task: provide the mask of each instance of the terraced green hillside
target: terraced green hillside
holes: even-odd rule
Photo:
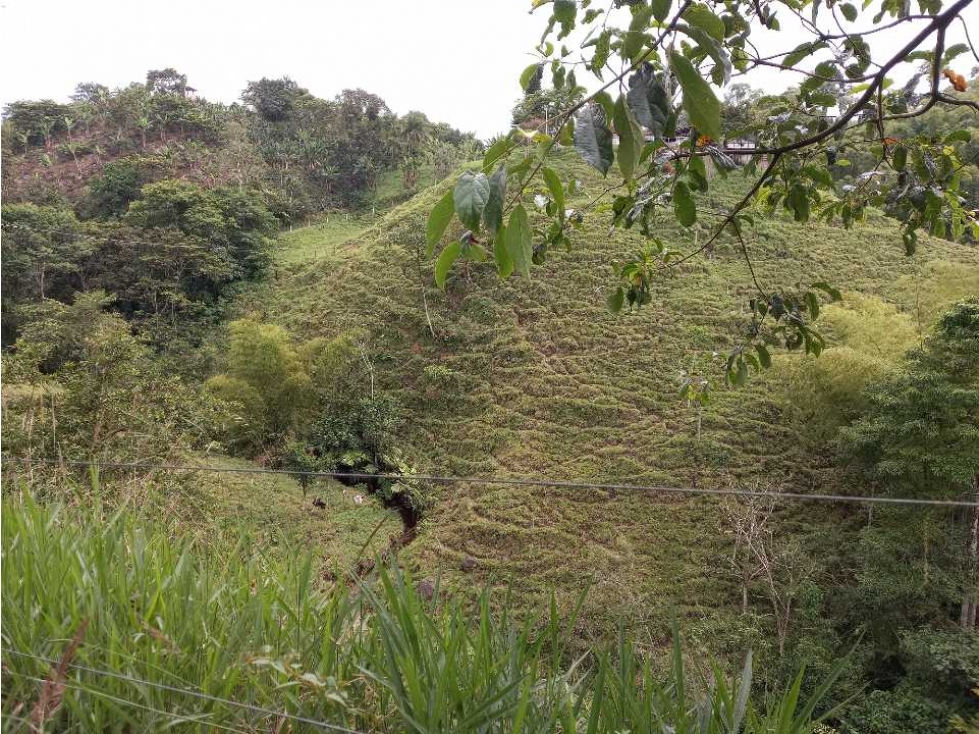
[[[433,285],[432,262],[424,257],[424,222],[447,183],[422,193],[346,243],[315,248],[315,230],[301,234],[309,260],[291,256],[272,279],[242,295],[236,309],[287,327],[296,337],[331,336],[354,327],[372,334],[379,388],[398,396],[408,415],[397,441],[419,471],[463,475],[526,476],[610,482],[846,492],[849,481],[824,453],[813,454],[806,427],[789,414],[776,370],[741,389],[720,389],[703,416],[703,439],[697,444],[694,411],[678,397],[680,372],[730,346],[748,321],[749,271],[728,242],[719,244],[709,258],[694,259],[658,285],[651,306],[614,317],[605,309],[605,295],[614,281],[615,263],[641,247],[639,234],[608,233],[608,214],[591,213],[570,252],[552,253],[529,281],[515,276],[503,283],[490,264],[454,268],[444,293]],[[715,648],[726,646],[725,620],[740,611],[740,590],[729,565],[732,535],[722,502],[651,493],[526,489],[465,484],[431,488],[433,500],[415,541],[401,555],[424,573],[462,589],[488,581],[512,582],[519,598],[538,600],[554,587],[561,605],[570,605],[586,585],[592,586],[580,625],[582,640],[610,633],[623,615],[650,645],[659,641],[670,606],[679,603],[693,635],[701,630]],[[895,223],[878,216],[850,231],[823,223],[798,224],[759,216],[747,240],[759,278],[770,285],[822,280],[899,303],[903,308],[933,312],[939,303],[975,290],[979,279],[979,249],[924,239],[914,260],[905,257]],[[863,510],[794,503],[779,514],[779,531],[797,540],[804,554],[821,554],[830,567],[840,534],[865,522]],[[569,156],[558,161],[558,171],[585,184],[568,206],[580,206],[600,191],[600,179]],[[657,232],[672,248],[689,251],[708,230],[706,224],[682,231],[670,216]],[[731,650],[743,650],[747,624],[741,619]],[[718,198],[737,195],[739,181],[720,184]],[[476,559],[475,569],[461,570],[465,557]],[[752,610],[765,614],[764,600],[754,600]],[[756,624],[760,635],[768,622],[760,615]]]

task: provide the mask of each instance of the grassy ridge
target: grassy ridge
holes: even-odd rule
[[[280,270],[277,278],[244,294],[238,307],[286,327],[299,337],[330,336],[350,328],[367,327],[373,335],[380,387],[399,397],[409,414],[398,440],[419,468],[456,474],[490,474],[620,482],[744,486],[801,491],[847,491],[845,477],[811,449],[805,426],[790,420],[777,376],[765,376],[741,390],[720,390],[703,417],[703,444],[695,443],[695,413],[677,397],[679,372],[734,343],[747,321],[750,274],[730,242],[721,242],[708,259],[695,259],[658,285],[650,307],[616,317],[605,311],[605,294],[614,281],[615,263],[641,248],[639,234],[607,234],[608,215],[590,214],[571,252],[554,252],[529,282],[515,276],[501,283],[490,264],[455,268],[444,293],[434,288],[430,261],[424,257],[424,221],[445,183],[400,206],[337,251]],[[426,574],[441,573],[450,585],[469,586],[474,579],[459,569],[461,559],[473,556],[479,581],[511,577],[523,599],[540,601],[553,586],[566,607],[585,583],[596,587],[583,614],[582,635],[605,635],[623,613],[655,640],[664,628],[668,606],[678,601],[691,619],[702,620],[736,609],[740,594],[726,567],[731,541],[723,510],[716,502],[623,492],[618,494],[465,486],[436,489],[436,500],[407,556]],[[909,310],[930,288],[932,301],[951,300],[978,277],[979,253],[974,249],[925,238],[914,261],[904,256],[895,223],[878,216],[850,231],[816,221],[801,227],[777,217],[759,217],[747,241],[758,277],[771,286],[824,281],[896,301]],[[833,547],[835,534],[863,521],[860,512],[799,507],[782,513],[784,531],[800,536],[808,552]],[[654,229],[672,249],[691,250],[709,230],[708,222],[684,230],[667,216]],[[556,161],[560,175],[580,179],[584,187],[568,206],[581,206],[601,188],[597,177],[570,156]],[[715,203],[732,200],[741,188],[737,181],[718,185]]]

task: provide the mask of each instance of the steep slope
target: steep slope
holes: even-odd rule
[[[846,491],[846,478],[808,443],[805,427],[786,416],[784,393],[772,374],[754,380],[747,388],[719,390],[703,417],[703,438],[697,443],[694,412],[678,397],[679,373],[731,345],[746,325],[750,278],[745,264],[729,243],[719,245],[709,259],[695,259],[658,284],[651,306],[614,317],[605,309],[605,295],[615,280],[615,263],[641,249],[638,233],[607,234],[608,214],[590,214],[571,251],[551,254],[529,281],[516,277],[500,282],[491,265],[456,266],[444,293],[433,286],[431,261],[424,257],[424,220],[447,183],[422,193],[343,245],[313,251],[315,259],[281,267],[274,279],[243,294],[237,306],[241,313],[258,313],[305,339],[362,327],[372,334],[379,387],[400,399],[407,416],[398,442],[419,470],[458,475],[524,476],[626,483],[755,488],[800,491]],[[431,488],[433,503],[407,556],[422,571],[462,587],[479,580],[511,581],[521,598],[538,599],[554,587],[561,605],[569,605],[587,584],[594,586],[584,609],[582,637],[608,633],[623,614],[655,643],[671,605],[679,603],[690,617],[715,618],[709,634],[718,635],[725,612],[740,607],[740,592],[729,566],[731,534],[722,502],[646,492],[599,492],[454,484]],[[747,241],[760,281],[787,286],[821,280],[895,301],[909,308],[941,278],[940,299],[977,282],[978,250],[927,238],[915,260],[904,256],[895,224],[879,216],[851,231],[815,221],[805,226],[760,216]],[[834,554],[839,533],[864,521],[860,509],[794,504],[780,514],[780,530],[799,538],[806,553]],[[569,156],[556,162],[561,176],[578,178],[584,186],[569,206],[582,206],[601,189],[600,179]],[[674,249],[691,250],[708,225],[684,229],[665,218],[656,233]],[[733,198],[742,184],[735,180],[718,186],[718,200]],[[461,560],[475,558],[476,570],[461,571]]]

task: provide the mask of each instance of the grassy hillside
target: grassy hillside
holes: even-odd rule
[[[406,710],[389,682],[414,677],[416,690],[453,703],[454,717],[480,696],[460,687],[457,664],[484,660],[478,646],[490,630],[502,660],[514,660],[510,621],[527,621],[525,635],[543,635],[532,651],[551,659],[548,673],[531,661],[521,684],[549,691],[563,665],[601,686],[584,651],[614,645],[621,623],[649,668],[641,687],[648,695],[654,671],[665,674],[673,610],[693,656],[673,667],[699,681],[713,658],[729,673],[740,669],[747,649],[755,654],[754,705],[767,706],[805,664],[804,695],[813,694],[817,681],[833,679],[828,705],[858,697],[846,716],[890,716],[882,727],[923,706],[937,733],[965,703],[955,678],[949,708],[872,675],[899,668],[892,649],[905,644],[861,611],[889,604],[888,589],[867,584],[857,547],[869,520],[862,507],[786,502],[770,520],[780,592],[793,603],[790,630],[776,623],[764,578],[756,576],[743,597],[744,554],[735,558],[737,502],[664,493],[503,487],[473,482],[424,487],[428,501],[417,532],[404,536],[400,516],[361,487],[317,480],[305,497],[298,481],[282,474],[250,473],[258,465],[218,454],[210,433],[193,443],[151,433],[146,440],[156,456],[232,472],[140,472],[105,468],[100,483],[53,466],[25,484],[6,474],[4,605],[24,613],[4,616],[5,645],[53,656],[92,619],[80,661],[164,681],[196,682],[209,693],[376,730],[399,730]],[[379,218],[334,219],[283,234],[269,278],[240,285],[227,312],[284,326],[296,343],[343,334],[353,350],[338,352],[336,374],[320,383],[330,401],[311,403],[330,413],[363,404],[370,381],[358,370],[372,364],[380,398],[395,398],[404,412],[393,439],[398,465],[421,472],[806,492],[870,492],[866,480],[844,474],[831,446],[787,392],[798,383],[797,357],[778,355],[775,368],[740,389],[720,388],[704,412],[699,440],[697,413],[678,396],[685,370],[721,378],[723,357],[746,326],[750,273],[728,241],[658,283],[650,306],[614,317],[604,307],[618,264],[643,245],[637,234],[607,232],[607,213],[591,213],[569,252],[556,253],[528,279],[500,281],[489,264],[456,268],[444,292],[434,287],[431,260],[424,255],[424,219],[447,183],[425,191]],[[946,303],[979,290],[979,250],[926,238],[915,261],[904,257],[894,222],[878,216],[851,232],[816,222],[803,227],[760,213],[747,242],[759,279],[771,287],[824,280],[848,289],[852,306],[827,313],[828,338],[848,350],[854,332],[877,339],[900,308],[900,329],[868,347],[894,356]],[[63,719],[162,728],[159,712],[205,726],[270,727],[212,705],[189,705],[155,689],[139,719],[115,706],[133,691],[115,681],[66,696]],[[124,414],[149,410],[137,397],[171,391],[155,352],[133,340],[124,320],[97,312],[93,318],[128,351],[112,352],[104,364],[129,364],[135,377],[117,399]],[[10,421],[70,428],[70,404],[28,383],[4,386],[5,440],[16,436]],[[202,327],[215,370],[287,360],[288,335],[251,323],[280,337],[236,356],[225,325]],[[5,714],[32,700],[44,665],[20,659],[5,675]],[[393,544],[416,585],[350,584]],[[582,206],[604,183],[570,156],[555,163],[562,176],[584,184],[570,206]],[[668,217],[653,228],[671,248],[687,252],[705,237],[707,225],[682,230]],[[957,654],[940,621],[919,636],[930,649]],[[472,627],[474,590],[502,586]],[[611,657],[610,667],[634,686],[638,673],[617,666],[633,654],[630,642]],[[706,208],[729,203],[743,185],[721,181]],[[198,415],[176,400],[159,429]],[[59,395],[85,390],[84,370],[56,386]],[[262,444],[247,455],[268,466],[278,461]],[[924,666],[912,684],[932,687],[933,669]],[[207,390],[187,392],[184,402],[208,404]],[[423,628],[431,654],[411,648]],[[411,702],[441,717],[432,697]],[[863,645],[849,656],[858,630],[869,626]],[[600,705],[592,690],[582,689],[577,701]],[[334,679],[342,700],[320,694]],[[416,676],[418,660],[432,661],[432,669]],[[331,625],[335,610],[354,626]],[[29,609],[49,611],[37,625]],[[27,401],[39,411],[11,411]],[[847,719],[842,731],[865,731]],[[580,615],[573,608],[589,586]],[[610,717],[608,730],[625,730]]]
[[[390,539],[402,533],[401,521],[397,513],[386,509],[362,487],[346,487],[327,479],[312,484],[305,499],[296,480],[279,475],[242,473],[201,473],[198,482],[206,496],[210,512],[195,516],[191,526],[192,532],[200,540],[216,549],[232,546],[244,536],[264,548],[280,547],[289,552],[312,552],[321,564],[323,573],[341,577],[356,567],[357,562],[384,552]],[[250,468],[250,463],[241,460],[222,458],[209,461],[208,466],[237,469]],[[321,500],[323,507],[311,505],[313,498]]]
[[[405,533],[400,516],[369,494],[366,485],[345,486],[328,479],[313,480],[304,496],[298,481],[280,474],[252,473],[255,465],[245,460],[216,455],[192,454],[174,458],[174,463],[206,468],[199,472],[156,470],[135,473],[129,469],[103,467],[96,479],[83,470],[77,475],[46,466],[4,465],[5,484],[10,496],[36,498],[68,504],[70,517],[84,521],[90,505],[127,510],[136,521],[193,541],[210,554],[221,556],[236,548],[246,549],[245,553],[262,552],[274,557],[294,557],[309,553],[315,558],[323,578],[341,578],[385,551]],[[3,387],[5,410],[24,388],[15,385]]]
[[[590,214],[570,253],[553,253],[529,281],[515,277],[501,283],[491,265],[456,266],[444,293],[433,286],[432,263],[423,256],[424,220],[447,183],[415,197],[339,247],[326,233],[323,248],[316,247],[317,229],[293,233],[309,259],[287,256],[275,279],[249,290],[237,304],[241,313],[259,313],[303,339],[367,327],[373,336],[380,388],[399,397],[408,415],[398,441],[418,469],[464,475],[538,476],[561,479],[802,491],[847,491],[847,480],[807,443],[806,426],[789,418],[777,374],[754,380],[747,388],[721,390],[704,414],[702,461],[696,460],[695,413],[678,398],[679,373],[715,350],[724,353],[747,323],[750,274],[729,244],[720,244],[710,258],[693,260],[657,286],[651,306],[615,317],[605,310],[605,294],[614,281],[615,263],[641,247],[639,235],[607,232],[608,215]],[[435,499],[406,557],[426,575],[440,574],[459,588],[483,580],[512,581],[521,598],[536,599],[556,587],[561,604],[569,604],[586,584],[594,587],[581,622],[583,637],[608,633],[623,613],[655,643],[671,604],[679,603],[691,620],[713,618],[713,636],[726,610],[736,610],[740,593],[728,568],[731,537],[722,505],[714,501],[635,492],[565,491],[470,485],[431,488]],[[802,227],[776,218],[759,218],[747,241],[760,280],[785,285],[823,280],[922,310],[975,289],[979,260],[977,250],[927,238],[915,259],[905,258],[895,223],[878,216],[851,231],[815,221]],[[780,515],[781,528],[799,538],[805,553],[833,553],[835,534],[864,522],[862,510],[793,504]],[[598,177],[569,156],[558,161],[558,171],[585,184],[569,206],[580,206],[601,189]],[[690,250],[708,225],[683,230],[666,218],[656,230],[672,249]],[[736,181],[718,186],[718,198],[733,197],[741,185]],[[475,570],[465,573],[459,566],[467,555],[477,560]]]

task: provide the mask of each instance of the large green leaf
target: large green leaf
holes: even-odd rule
[[[625,95],[621,95],[616,102],[614,113],[614,124],[619,137],[618,156],[617,156],[620,169],[625,179],[631,181],[634,176],[644,142],[641,129],[626,101]]]
[[[530,276],[532,260],[532,233],[527,213],[522,205],[518,205],[511,214],[508,223],[505,228],[505,239],[506,251],[517,270],[526,276]]]
[[[658,138],[663,138],[672,110],[668,94],[658,78],[652,65],[647,63],[629,77],[629,89],[627,93],[628,102],[638,122],[648,129]]]
[[[619,286],[607,296],[606,303],[610,312],[617,314],[621,311],[624,304],[625,293],[623,288]]]
[[[574,136],[575,147],[583,159],[602,173],[606,175],[613,162],[613,137],[611,131],[607,128],[605,115],[602,106],[591,104],[586,106],[577,114]]]
[[[503,164],[489,177],[490,193],[483,212],[483,221],[487,229],[491,234],[495,234],[502,225],[503,221],[503,211],[505,204],[507,173],[505,164]]]
[[[810,201],[809,194],[805,186],[799,184],[795,184],[790,187],[785,200],[785,204],[786,208],[793,212],[795,221],[803,223],[808,221],[810,214]]]
[[[701,28],[680,23],[676,28],[688,36],[715,62],[711,73],[711,77],[715,84],[721,86],[727,84],[732,74],[732,63],[729,55],[721,43]]]
[[[723,20],[715,14],[704,5],[698,4],[694,4],[687,8],[682,17],[690,24],[702,29],[712,37],[718,41],[723,41],[725,34],[725,26]]]
[[[792,67],[805,58],[813,56],[818,51],[828,46],[825,41],[809,41],[801,44],[786,56],[781,63],[786,66]]]
[[[507,278],[513,272],[514,264],[506,248],[506,226],[502,224],[496,234],[494,245],[494,258],[498,269],[499,275],[503,278]]]
[[[722,135],[721,122],[721,109],[720,104],[710,85],[688,59],[675,52],[670,55],[670,63],[683,92],[683,106],[693,126],[702,133],[714,139],[720,139]]]
[[[462,246],[459,241],[455,241],[446,246],[436,261],[435,268],[435,280],[438,287],[443,288],[450,268],[460,255]]]
[[[460,220],[466,227],[474,232],[478,231],[483,211],[488,201],[490,193],[490,185],[488,177],[483,173],[475,173],[470,170],[462,174],[456,184],[453,196],[455,211]]]
[[[729,171],[737,169],[738,165],[736,161],[715,145],[710,145],[705,149],[717,168],[722,175]]]
[[[619,52],[622,58],[629,63],[635,62],[642,53],[646,42],[649,38],[648,33],[651,16],[653,11],[651,7],[643,3],[638,3],[631,6],[632,18],[627,32],[622,35]]]
[[[484,172],[489,170],[502,158],[506,157],[511,150],[515,147],[516,143],[514,142],[511,134],[501,138],[491,146],[486,152],[483,159],[483,168]]]
[[[963,43],[958,43],[950,46],[946,49],[943,58],[943,64],[947,65],[948,64],[961,54],[970,51],[970,45]]]
[[[553,18],[561,25],[561,34],[559,38],[567,35],[574,27],[576,18],[577,4],[574,0],[554,0]]]
[[[543,63],[534,63],[524,69],[520,76],[520,83],[522,90],[527,91],[534,86],[539,87],[543,71]]]
[[[676,183],[673,192],[673,200],[675,213],[681,225],[687,227],[692,226],[696,221],[697,215],[696,208],[696,204],[689,188],[685,182],[680,181]]]
[[[543,176],[546,184],[552,196],[559,217],[563,220],[565,209],[565,201],[564,190],[559,177],[552,169],[546,166],[543,170]]]
[[[907,148],[903,146],[898,146],[893,150],[892,161],[892,167],[897,171],[902,171],[906,167],[907,157]]]
[[[602,71],[610,55],[612,34],[610,30],[606,29],[599,36],[595,44],[595,49],[591,63],[591,68],[598,78],[602,78]]]
[[[427,253],[429,258],[433,254],[435,246],[441,238],[451,219],[454,211],[453,191],[449,190],[439,201],[430,213],[426,226]]]
[[[614,105],[614,101],[611,96],[607,91],[598,91],[593,98],[593,103],[600,106],[605,116],[605,120],[611,119],[613,115]]]
[[[763,368],[768,369],[772,367],[772,361],[770,353],[767,347],[762,344],[756,344],[755,349],[758,355],[758,359],[760,364]]]

